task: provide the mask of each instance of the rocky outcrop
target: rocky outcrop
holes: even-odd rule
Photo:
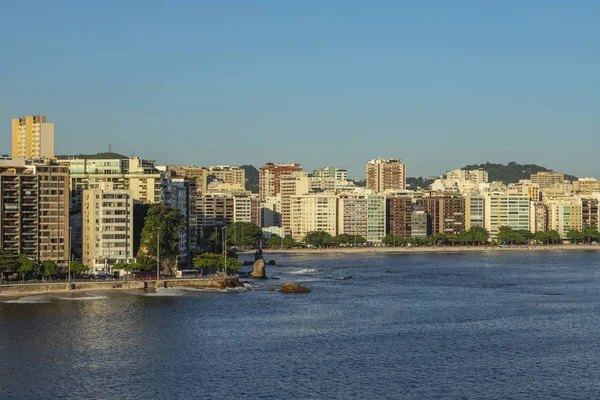
[[[311,291],[309,288],[302,286],[297,283],[293,282],[286,282],[280,286],[279,292],[284,293],[307,293]]]
[[[253,270],[249,275],[249,277],[257,279],[265,279],[267,278],[264,259],[260,259],[256,260],[253,265]]]

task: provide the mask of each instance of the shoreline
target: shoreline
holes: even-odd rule
[[[336,248],[312,248],[290,249],[266,249],[262,251],[266,254],[336,254],[334,253],[349,254],[384,253],[393,254],[430,253],[457,253],[486,252],[545,251],[600,251],[600,245],[566,245],[562,245],[518,246],[506,246],[502,247],[494,246],[429,246],[407,247],[358,247]]]

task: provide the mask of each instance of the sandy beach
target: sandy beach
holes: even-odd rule
[[[331,253],[357,254],[366,253],[446,253],[469,252],[491,252],[514,251],[600,251],[600,245],[562,245],[518,246],[432,246],[394,247],[352,247],[330,248],[311,248],[289,249],[264,249],[263,251],[268,254],[308,254]]]

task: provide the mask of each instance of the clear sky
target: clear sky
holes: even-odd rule
[[[167,163],[206,165],[220,163],[261,165],[265,161],[300,162],[307,169],[329,164],[349,168],[349,176],[364,176],[365,162],[372,158],[402,158],[407,164],[408,176],[435,175],[470,163],[511,161],[537,163],[566,173],[600,177],[600,1],[528,0],[417,1],[313,0],[165,1],[50,1],[0,0],[0,123],[5,133],[0,152],[10,153],[10,118],[37,113],[43,114],[56,124],[56,154],[105,152],[110,142],[114,150]]]

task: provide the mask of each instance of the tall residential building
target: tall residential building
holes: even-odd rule
[[[273,227],[282,227],[281,216],[281,195],[272,197],[268,197],[264,200],[262,200],[260,205],[261,209],[261,217],[260,219],[262,228]]]
[[[431,196],[417,199],[417,203],[423,207],[428,216],[428,231],[429,235],[433,235],[440,233],[447,235],[456,235],[465,229],[465,201],[464,197],[458,196],[450,196],[444,195],[442,196]]]
[[[517,193],[491,192],[484,194],[485,200],[485,223],[484,228],[489,232],[491,239],[497,236],[500,227],[509,227],[516,230],[530,230],[530,200],[528,194]]]
[[[388,197],[386,201],[387,209],[387,234],[395,236],[400,236],[404,238],[411,238],[411,229],[412,223],[411,219],[413,212],[413,205],[411,197],[400,197],[394,196],[392,197]]]
[[[429,218],[422,205],[414,204],[413,209],[411,216],[411,238],[426,238],[428,235],[428,224]]]
[[[599,205],[599,198],[595,197],[581,197],[582,205],[582,221],[584,227],[588,226],[595,227],[600,230]]]
[[[446,179],[454,179],[460,181],[468,181],[478,185],[481,183],[488,183],[488,175],[487,171],[481,169],[475,170],[470,170],[456,169],[458,170],[449,171],[447,174]]]
[[[167,169],[174,172],[176,175],[188,178],[193,178],[196,182],[196,188],[198,193],[207,193],[207,183],[209,171],[207,168],[195,166],[173,166],[169,165]]]
[[[538,184],[539,188],[543,189],[544,188],[550,188],[554,186],[554,184],[563,183],[564,179],[564,174],[559,173],[555,172],[538,172],[530,175],[530,179],[533,184]]]
[[[531,205],[530,216],[530,229],[532,233],[541,232],[548,232],[548,212],[546,204],[540,201],[533,201],[529,204]]]
[[[554,230],[558,231],[562,239],[567,239],[567,233],[571,230],[576,230],[581,231],[583,227],[582,208],[582,201],[578,198],[573,198],[569,199],[553,200],[547,202],[548,212],[548,220],[549,230]]]
[[[83,236],[83,262],[94,274],[101,271],[112,275],[111,266],[117,263],[131,263],[135,261],[135,256],[133,252],[133,197],[131,191],[115,189],[111,183],[102,183],[99,188],[84,190],[82,200]]]
[[[366,170],[367,188],[371,189],[378,193],[389,191],[398,191],[406,189],[406,166],[401,160],[395,159],[384,160],[380,158],[371,160],[366,164]]]
[[[218,180],[224,183],[232,185],[238,185],[244,188],[245,186],[245,170],[238,166],[220,165],[209,167],[207,175],[207,184],[211,183],[214,180]]]
[[[47,163],[43,165],[0,167],[0,236],[0,248],[15,254],[23,254],[36,261],[52,260],[62,264],[69,260],[69,204],[68,171],[66,167]]]
[[[234,222],[235,214],[235,196],[231,194],[215,193],[205,193],[197,197],[197,211],[198,231],[209,227],[229,225]]]
[[[273,197],[280,193],[280,181],[282,177],[288,176],[295,172],[302,172],[302,165],[295,163],[265,163],[259,170],[259,191],[260,199],[264,200],[268,197]]]
[[[380,243],[386,234],[386,196],[383,194],[367,194],[367,233],[366,240],[370,243]]]
[[[580,178],[579,180],[571,182],[571,186],[573,193],[585,195],[591,195],[594,193],[600,193],[600,181],[594,178]]]
[[[329,167],[325,167],[314,169],[312,173],[312,177],[323,178],[332,178],[337,181],[347,181],[347,169],[343,168],[339,168],[331,166],[327,166]]]
[[[292,222],[291,215],[291,209],[290,200],[291,196],[304,195],[310,193],[310,179],[306,172],[294,172],[287,175],[281,176],[279,186],[281,202],[281,221],[285,236],[291,234],[291,226]]]
[[[468,230],[472,227],[484,227],[485,219],[485,198],[480,195],[466,195],[465,198],[465,230]]]
[[[290,234],[296,240],[301,241],[309,232],[318,231],[323,231],[328,233],[332,236],[337,236],[337,199],[334,193],[321,193],[317,194],[294,195],[290,197],[291,213],[291,227]]]
[[[183,223],[180,228],[178,246],[179,246],[178,267],[187,268],[193,267],[191,263],[193,255],[196,253],[197,235],[197,192],[194,179],[177,176],[170,176],[163,179],[163,204],[179,210],[183,219]]]
[[[338,196],[338,203],[337,208],[338,212],[337,221],[337,229],[338,235],[344,234],[361,236],[366,239],[368,231],[367,216],[368,212],[368,203],[366,195],[350,194],[343,194]]]
[[[47,122],[46,116],[28,116],[24,118],[16,118],[12,119],[12,158],[18,158],[31,159],[54,158],[54,123]]]

